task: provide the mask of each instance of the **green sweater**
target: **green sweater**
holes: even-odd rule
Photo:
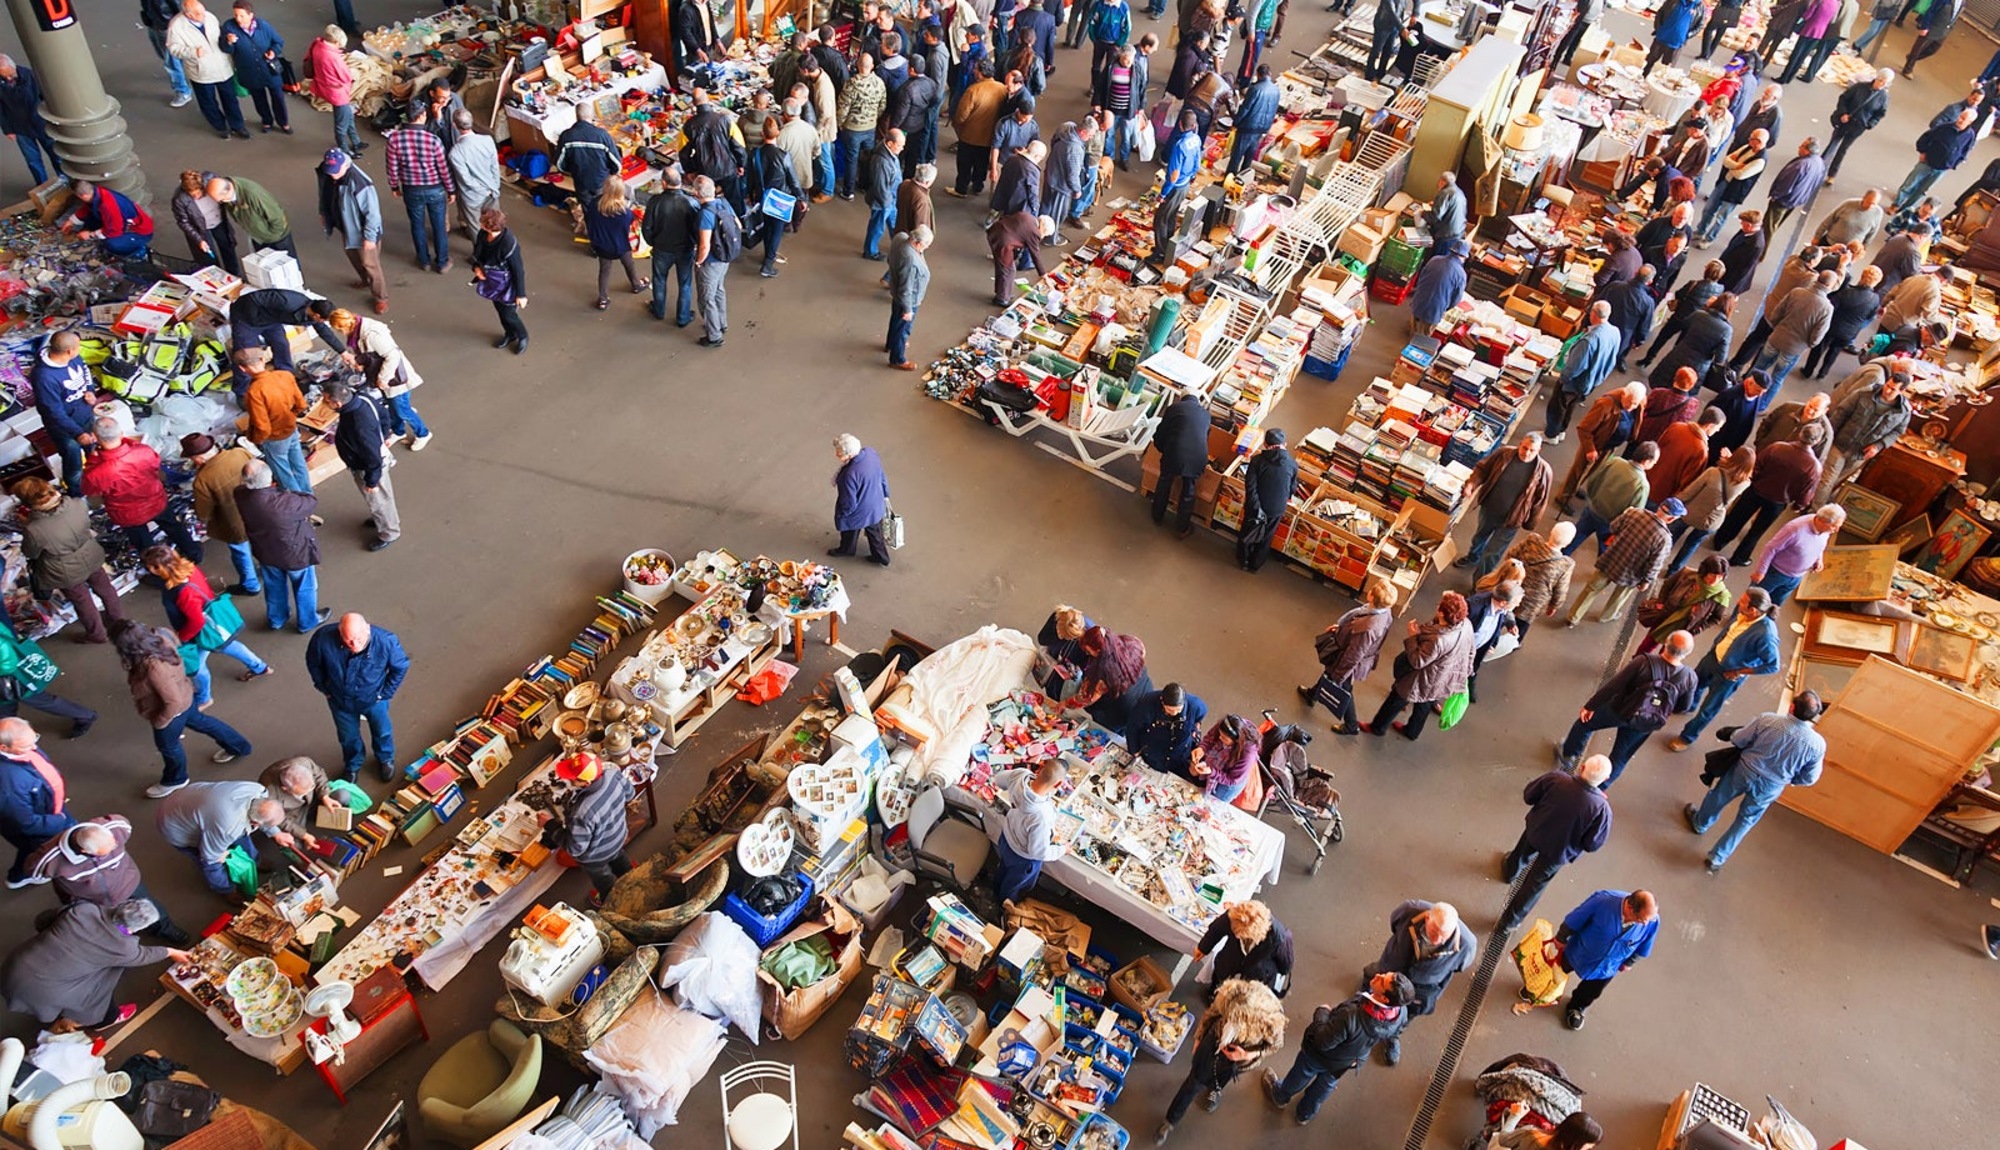
[[[1645,506],[1649,498],[1649,482],[1645,471],[1624,458],[1613,458],[1603,462],[1584,484],[1583,493],[1593,511],[1608,522],[1629,508]]]
[[[246,178],[230,177],[236,189],[237,197],[233,203],[226,205],[230,218],[256,243],[266,245],[275,244],[291,233],[288,218],[282,206],[272,194],[260,184]]]

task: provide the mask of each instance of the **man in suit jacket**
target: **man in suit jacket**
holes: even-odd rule
[[[1675,752],[1687,751],[1749,676],[1775,673],[1780,668],[1780,643],[1775,622],[1770,617],[1773,607],[1769,594],[1754,586],[1739,596],[1735,615],[1722,627],[1711,650],[1703,656],[1696,668],[1700,701],[1694,714],[1668,746]]]
[[[1205,400],[1196,392],[1186,392],[1166,407],[1152,442],[1159,452],[1159,470],[1152,502],[1152,518],[1157,526],[1164,523],[1175,483],[1182,487],[1176,525],[1178,536],[1184,538],[1192,532],[1191,521],[1198,480],[1208,462],[1208,439],[1211,422]]]

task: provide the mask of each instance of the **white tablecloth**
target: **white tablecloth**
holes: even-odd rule
[[[538,115],[522,107],[508,105],[505,110],[510,120],[516,120],[536,128],[553,144],[561,133],[576,122],[575,105],[565,101],[553,101],[545,114]],[[666,72],[657,62],[651,69],[639,75],[619,78],[607,88],[593,93],[591,98],[593,102],[605,96],[635,90],[651,91],[666,86]]]

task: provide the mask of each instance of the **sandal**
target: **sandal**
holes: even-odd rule
[[[609,299],[600,296],[595,303],[595,308],[600,311],[609,309]]]
[[[235,676],[239,682],[248,682],[258,678],[268,676],[274,673],[274,668],[267,664],[262,671],[246,671]]]

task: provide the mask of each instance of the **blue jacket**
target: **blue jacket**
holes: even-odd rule
[[[1588,327],[1569,348],[1561,372],[1561,389],[1574,396],[1586,395],[1608,378],[1617,361],[1621,338],[1620,330],[1611,322]]]
[[[1126,43],[1130,30],[1130,7],[1124,0],[1096,0],[1089,17],[1088,33],[1091,40],[1095,43],[1122,45]]]
[[[1543,864],[1568,864],[1582,854],[1600,849],[1607,840],[1613,819],[1610,804],[1601,791],[1564,770],[1556,769],[1537,777],[1526,786],[1522,796],[1529,807],[1522,839],[1536,851]]]
[[[1701,0],[1668,0],[1667,4],[1657,12],[1654,24],[1654,39],[1659,43],[1676,50],[1683,47],[1705,15]]]
[[[835,513],[835,528],[840,531],[862,530],[879,524],[886,514],[890,494],[882,464],[875,450],[864,446],[855,457],[843,464],[836,478],[837,495]]]
[[[1718,659],[1717,651],[1734,619],[1733,615],[1718,626],[1716,642],[1703,657],[1697,667],[1697,672],[1706,679],[1732,671],[1747,670],[1754,675],[1773,673],[1779,668],[1780,642],[1776,624],[1768,615],[1760,619],[1741,634],[1725,654]]]
[[[1124,733],[1128,750],[1154,769],[1184,777],[1188,775],[1192,752],[1200,738],[1207,711],[1205,702],[1198,696],[1188,693],[1179,716],[1167,716],[1161,704],[1161,693],[1156,691],[1143,697],[1130,711]]]
[[[1450,308],[1463,297],[1467,281],[1463,258],[1458,248],[1432,256],[1424,265],[1419,274],[1410,300],[1411,316],[1428,327],[1436,324]],[[1464,241],[1448,241],[1459,245]]]
[[[38,113],[43,96],[32,68],[23,64],[17,66],[15,79],[11,81],[0,80],[0,131],[10,134],[26,133],[38,139],[47,133]]]
[[[278,87],[282,81],[275,59],[266,59],[267,52],[283,56],[285,44],[273,25],[261,17],[257,18],[255,28],[247,34],[233,16],[221,22],[220,43],[231,57],[238,82],[247,87]]]
[[[391,699],[405,679],[411,664],[397,635],[380,626],[373,626],[369,645],[359,653],[349,652],[342,642],[338,620],[319,626],[308,644],[307,665],[314,687],[327,697],[332,706],[343,713],[360,714],[376,703]]]
[[[1238,133],[1264,133],[1274,124],[1280,105],[1280,91],[1275,81],[1259,81],[1251,84],[1243,94],[1235,118],[1235,125]]]
[[[1599,889],[1563,919],[1561,926],[1568,934],[1564,956],[1564,964],[1586,981],[1609,979],[1639,959],[1650,955],[1659,924],[1657,917],[1643,923],[1627,924],[1623,921],[1623,904],[1629,892]]]
[[[1171,193],[1186,188],[1198,168],[1202,152],[1202,139],[1195,130],[1181,131],[1172,137],[1166,149],[1162,188],[1163,193]]]
[[[1928,129],[1916,140],[1916,147],[1923,163],[1934,170],[1951,170],[1960,165],[1969,153],[1975,141],[1975,132],[1970,128],[1961,130],[1952,123]]]
[[[31,851],[76,822],[64,811],[55,809],[53,792],[40,773],[27,761],[0,753],[0,836],[23,853]]]
[[[94,384],[89,370],[80,355],[73,357],[67,365],[58,366],[50,363],[42,355],[38,355],[31,376],[37,409],[51,433],[72,441],[93,429],[94,413],[90,398],[94,391]]]

